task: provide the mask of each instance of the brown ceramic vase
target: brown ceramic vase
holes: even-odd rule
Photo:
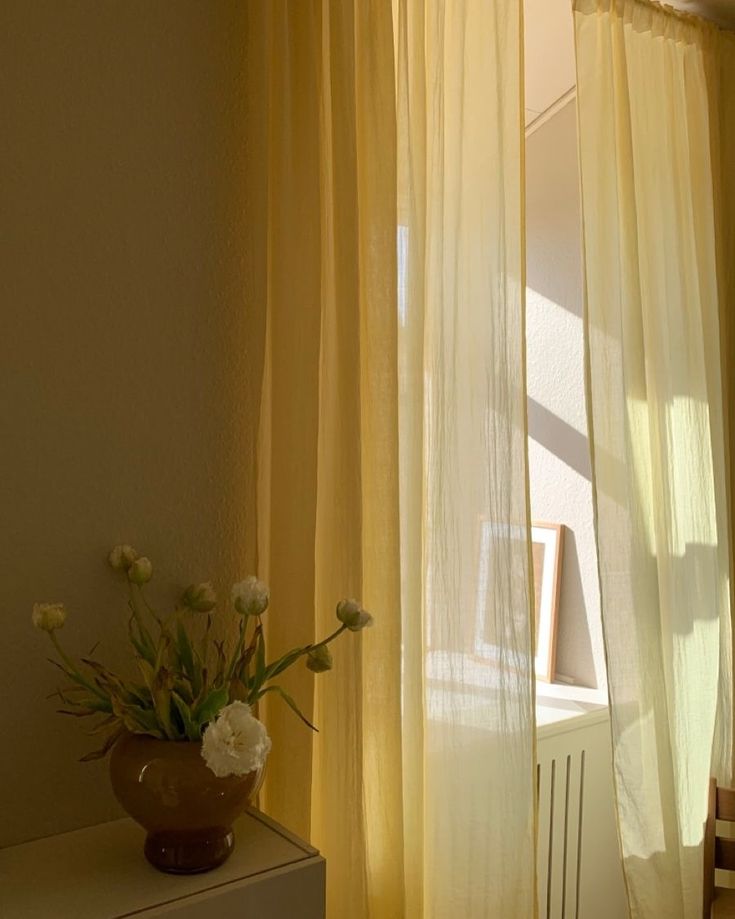
[[[144,852],[149,862],[161,871],[180,874],[188,874],[207,871],[220,865],[228,858],[234,847],[233,822],[244,810],[257,791],[262,777],[260,770],[241,776],[216,777],[201,757],[201,743],[165,741],[148,736],[127,733],[112,748],[110,763],[111,782],[116,797],[127,813],[147,830]]]

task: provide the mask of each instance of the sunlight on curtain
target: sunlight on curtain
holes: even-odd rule
[[[533,654],[531,650],[525,412],[521,58],[521,14],[519,0],[488,2],[397,0],[394,4],[398,90],[399,230],[401,532],[404,639],[404,822],[407,838],[415,844],[406,854],[407,917],[533,917],[535,908]]]
[[[375,614],[375,628],[334,647],[334,671],[315,680],[304,670],[289,673],[284,685],[321,729],[313,738],[276,699],[265,712],[274,743],[263,796],[264,810],[313,841],[327,857],[329,919],[531,919],[535,915],[534,722],[526,467],[523,301],[521,19],[520,0],[375,0],[273,0],[249,5],[249,24],[262,66],[248,61],[251,116],[267,125],[264,213],[252,212],[267,225],[266,279],[249,294],[253,309],[267,308],[266,351],[260,431],[258,527],[259,572],[273,588],[266,628],[273,653],[332,631],[335,600],[352,593]]]
[[[267,340],[260,436],[258,529],[260,574],[271,584],[272,602],[266,623],[273,653],[333,632],[337,599],[355,595],[375,614],[375,627],[364,634],[346,636],[333,647],[334,670],[316,679],[302,667],[283,682],[321,731],[314,737],[278,699],[267,706],[266,719],[274,743],[262,801],[266,811],[319,846],[328,861],[328,915],[333,919],[404,918],[400,685],[401,626],[399,577],[395,151],[395,104],[391,3],[274,1],[249,5],[253,42],[267,42],[266,69],[252,77],[250,93],[268,111],[267,214],[252,216],[267,223]]]
[[[702,911],[702,828],[706,813],[707,780],[711,770],[726,782],[731,776],[732,739],[729,533],[718,306],[717,257],[707,75],[718,37],[713,26],[639,0],[576,0],[575,9],[589,357],[589,394],[601,591],[612,714],[619,823],[632,916],[649,918],[698,919]]]
[[[715,42],[709,75],[711,91],[710,119],[715,170],[715,203],[719,231],[717,235],[719,280],[721,346],[726,440],[728,450],[727,481],[730,486],[729,505],[731,559],[735,558],[732,527],[735,520],[735,489],[733,485],[733,458],[735,454],[735,170],[732,166],[735,162],[735,32],[713,32]],[[722,691],[732,693],[732,687],[728,681],[732,678],[732,668],[721,668]],[[725,738],[729,738],[731,726],[728,722],[722,727]],[[731,579],[730,588],[732,606],[735,587]],[[735,566],[731,560],[731,572]]]

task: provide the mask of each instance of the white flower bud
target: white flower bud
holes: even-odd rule
[[[139,555],[131,545],[124,544],[115,546],[110,552],[108,556],[108,562],[114,570],[127,571]]]
[[[333,661],[331,653],[326,645],[319,645],[307,652],[307,659],[306,664],[307,668],[315,673],[325,672],[332,669]]]
[[[267,609],[269,601],[269,591],[266,585],[252,575],[243,581],[235,584],[232,589],[232,603],[239,614],[246,616],[260,616]]]
[[[128,569],[128,577],[130,581],[140,586],[150,581],[152,576],[153,570],[151,561],[146,557],[141,557],[134,560]]]
[[[33,605],[32,618],[33,625],[37,628],[48,632],[52,632],[60,628],[64,625],[67,613],[63,604],[59,603],[37,603]]]
[[[209,581],[202,583],[189,585],[182,598],[181,602],[184,607],[197,612],[210,612],[215,606],[217,601],[216,594],[212,585]]]
[[[203,735],[201,754],[207,765],[216,776],[221,777],[232,775],[242,776],[263,768],[271,747],[271,741],[263,724],[251,714],[250,706],[242,702],[236,701],[221,709],[215,720],[210,722]]]
[[[353,631],[359,631],[373,625],[373,618],[371,614],[364,610],[359,602],[353,599],[344,599],[338,604],[336,614],[338,619],[349,629]]]

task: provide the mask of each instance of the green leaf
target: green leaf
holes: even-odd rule
[[[128,623],[128,628],[129,640],[134,647],[139,657],[143,659],[152,666],[155,664],[155,650],[150,643],[146,643],[143,639],[135,636],[133,628],[134,618],[131,617]]]
[[[86,712],[112,714],[112,703],[109,699],[104,701],[96,696],[82,696],[76,699],[64,698],[64,703],[69,706],[82,709]]]
[[[214,689],[204,697],[202,701],[197,705],[193,713],[193,719],[198,725],[202,725],[212,720],[216,715],[229,701],[229,690],[227,686],[222,686]]]
[[[181,698],[183,702],[189,706],[193,705],[196,697],[192,693],[190,684],[185,679],[174,679],[173,689]]]
[[[130,697],[130,701],[143,707],[144,708],[152,706],[152,698],[148,688],[139,684],[129,683],[126,688]]]
[[[305,653],[309,650],[311,646],[306,646],[292,650],[276,661],[266,667],[263,674],[262,683],[264,683],[283,672],[294,663]]]
[[[171,644],[171,639],[168,633],[162,633],[156,651],[155,661],[153,665],[154,669],[157,673],[164,667],[167,653]]]
[[[249,665],[255,653],[255,646],[253,645],[244,650],[235,664],[233,671],[233,677],[238,679],[243,682],[247,682],[247,675],[249,671]]]
[[[155,672],[152,665],[145,659],[138,658],[137,662],[139,670],[143,678],[146,687],[149,692],[151,692],[155,681]]]
[[[219,641],[215,640],[214,643],[217,653],[217,664],[213,680],[213,684],[216,684],[220,682],[224,676],[224,672],[226,665],[226,657],[224,649],[224,641]]]
[[[266,670],[265,653],[265,640],[263,634],[262,627],[258,625],[256,651],[256,680],[260,686],[263,682],[263,676]]]
[[[186,674],[190,675],[193,669],[193,658],[191,645],[185,629],[181,621],[178,621],[176,625],[176,651],[181,667]]]
[[[126,729],[133,733],[149,734],[160,739],[165,739],[165,735],[161,728],[156,712],[149,708],[145,709],[139,706],[125,704],[115,701],[113,705],[114,714],[122,721]]]
[[[165,735],[170,739],[178,739],[178,733],[171,719],[171,692],[173,680],[170,673],[162,665],[157,672],[151,690],[155,712]]]
[[[277,692],[300,719],[313,731],[318,732],[318,729],[304,716],[291,696],[284,690],[280,686],[272,685],[261,691],[257,696],[255,701],[264,695],[269,692]]]
[[[192,696],[196,698],[201,690],[201,669],[188,635],[181,621],[177,622],[176,641],[176,649],[178,657],[184,672],[188,678],[192,688]]]
[[[151,664],[155,662],[156,646],[144,622],[135,602],[132,591],[133,585],[128,581],[128,587],[130,591],[130,597],[127,603],[132,615],[129,621],[129,630],[132,630],[132,623],[134,620],[138,633],[139,640],[146,651],[146,656]]]
[[[265,640],[263,634],[262,626],[258,625],[252,641],[255,645],[255,672],[252,678],[247,681],[251,692],[259,692],[264,682],[264,675],[266,670],[265,651]]]
[[[151,696],[152,711],[146,707],[129,704],[123,705],[127,711],[134,710],[148,711],[153,718],[156,728],[162,736],[177,740],[178,734],[171,721],[170,694],[173,683],[172,675],[163,666],[156,670],[145,660],[138,658],[137,663],[145,684]],[[131,700],[123,699],[122,703],[127,703]],[[145,733],[153,732],[146,729]]]
[[[207,618],[206,625],[201,642],[200,658],[202,662],[202,666],[205,667],[207,662],[208,654],[208,650],[211,628],[213,620],[211,613],[207,613]]]
[[[184,725],[184,730],[188,739],[192,741],[197,741],[201,739],[201,731],[198,725],[194,722],[189,705],[184,701],[178,693],[174,691],[172,694],[172,699],[176,709]]]

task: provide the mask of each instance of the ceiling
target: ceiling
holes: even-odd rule
[[[525,40],[525,75],[526,125],[531,123],[571,89],[576,83],[575,70],[574,39],[571,0],[524,0]]]
[[[550,108],[573,88],[576,83],[572,10],[570,0],[524,0],[525,32],[525,73],[526,113],[525,121],[527,126]],[[705,16],[726,27],[735,28],[735,0],[666,0],[669,4],[687,12]]]
[[[684,11],[703,16],[717,22],[724,27],[735,29],[735,0],[668,0],[669,4]]]

